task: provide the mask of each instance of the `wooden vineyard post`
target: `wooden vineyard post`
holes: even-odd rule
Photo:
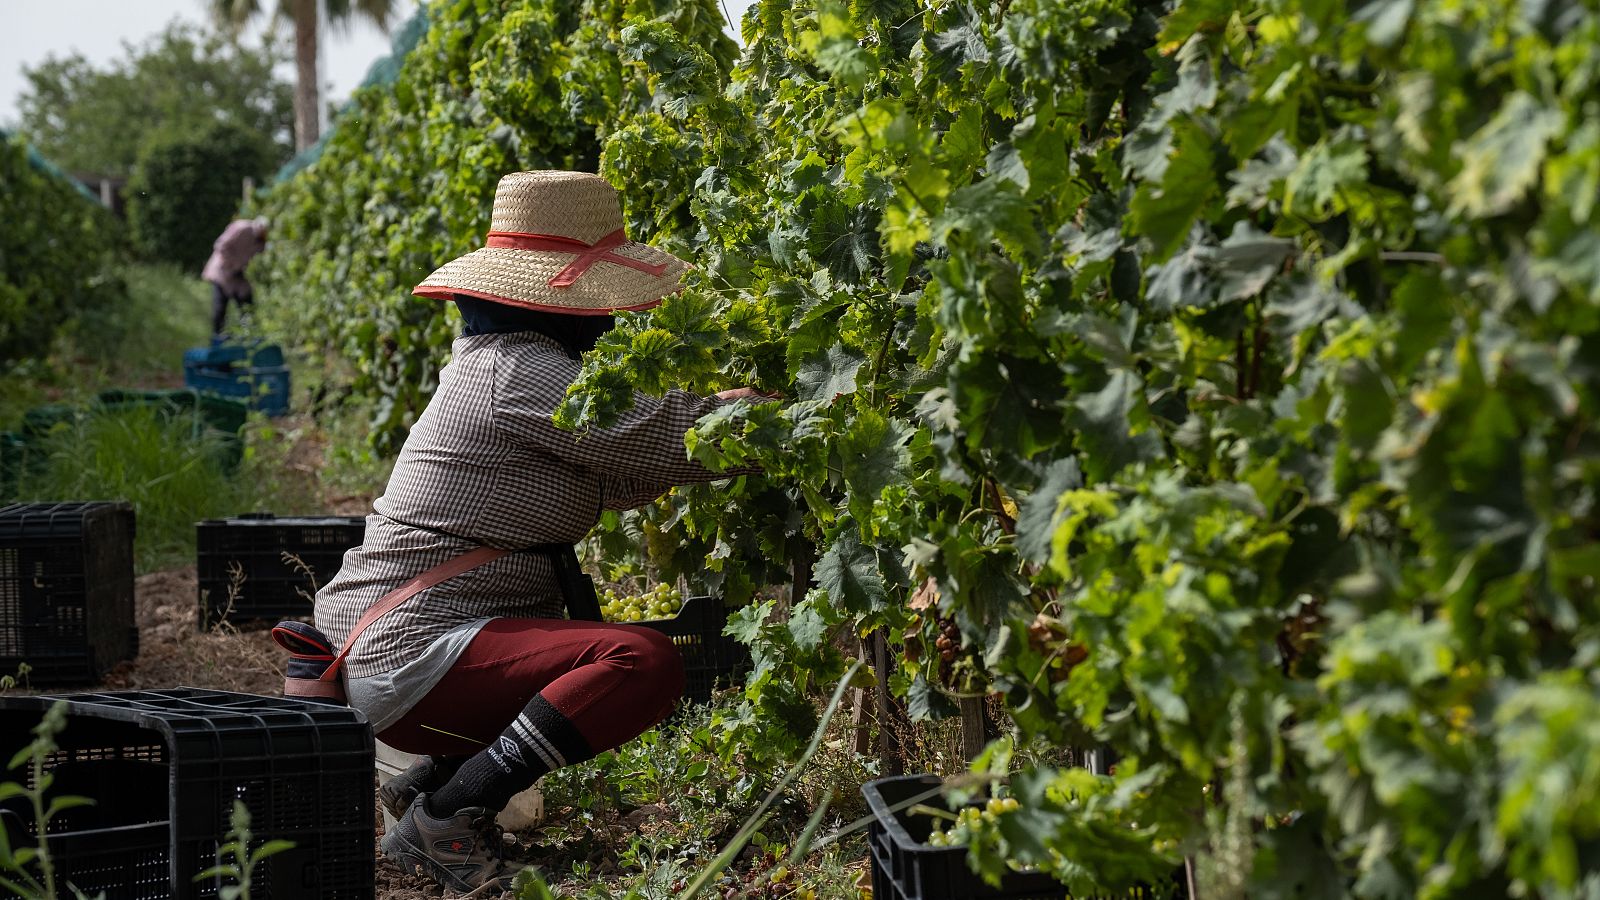
[[[792,583],[790,595],[790,609],[806,597],[812,580],[812,567],[815,549],[809,538],[802,534],[795,538],[791,564],[791,573]]]
[[[982,753],[989,740],[988,720],[986,715],[984,697],[980,696],[963,696],[959,698],[962,752],[965,759],[969,763]]]
[[[874,719],[872,708],[875,698],[869,700],[867,688],[853,688],[850,692],[852,707],[851,719],[853,752],[862,756],[869,755],[872,751],[871,727]],[[875,663],[870,657],[868,650],[868,643],[857,638],[857,657],[864,666],[871,666]]]
[[[887,629],[880,627],[872,633],[872,659],[874,670],[878,703],[878,743],[882,776],[898,776],[904,774],[904,759],[898,731],[902,718],[896,701],[890,691],[888,682],[889,664]]]

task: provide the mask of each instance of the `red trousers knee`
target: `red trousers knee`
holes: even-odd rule
[[[487,623],[448,672],[409,712],[376,737],[404,752],[441,756],[469,755],[478,752],[498,737],[536,694],[542,696],[578,729],[594,754],[612,749],[640,734],[664,719],[682,694],[685,683],[683,663],[671,640],[657,631],[638,626],[583,621],[497,618]]]

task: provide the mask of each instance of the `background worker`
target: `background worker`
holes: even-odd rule
[[[408,436],[386,489],[369,517],[363,546],[350,550],[338,575],[317,595],[315,624],[339,647],[365,611],[397,586],[480,547],[518,549],[430,587],[375,621],[355,641],[346,660],[349,702],[367,714],[380,741],[425,758],[386,785],[381,799],[400,819],[381,842],[384,854],[406,871],[421,871],[457,891],[510,882],[494,814],[546,772],[623,744],[665,718],[684,689],[682,661],[667,636],[645,627],[564,619],[561,555],[536,548],[559,544],[575,571],[570,546],[585,537],[604,511],[646,504],[675,486],[743,473],[713,473],[685,457],[684,436],[700,417],[732,398],[756,396],[746,388],[707,399],[675,390],[658,399],[636,394],[634,407],[613,424],[578,434],[555,428],[552,417],[579,371],[578,357],[612,326],[611,312],[648,308],[678,289],[685,263],[661,251],[625,239],[617,192],[598,176],[567,171],[510,174],[499,183],[487,246],[444,265],[417,288],[417,295],[456,302],[466,323],[433,397]]]
[[[213,250],[202,271],[202,279],[212,285],[212,336],[221,335],[225,322],[227,304],[231,299],[239,308],[241,314],[253,301],[252,287],[244,274],[249,262],[265,249],[269,228],[268,221],[264,218],[234,220],[214,242]]]

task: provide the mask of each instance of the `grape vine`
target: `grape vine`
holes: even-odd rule
[[[742,54],[732,67],[691,29],[652,17],[601,17],[625,85],[560,73],[564,58],[526,75],[511,62],[573,28],[559,4],[518,3],[504,24],[456,23],[428,39],[471,60],[446,71],[408,62],[398,95],[427,84],[486,87],[467,102],[441,86],[424,106],[436,129],[385,121],[397,140],[483,155],[482,169],[448,169],[400,229],[382,219],[390,197],[355,189],[323,220],[343,232],[388,234],[388,253],[345,261],[350,271],[468,249],[478,237],[497,166],[590,157],[587,132],[549,132],[546,155],[509,154],[481,124],[452,131],[449,104],[603,110],[592,134],[600,172],[623,188],[632,235],[697,262],[686,292],[629,317],[589,357],[563,412],[567,425],[603,422],[631,391],[752,385],[785,396],[784,404],[731,404],[699,423],[686,450],[710,466],[760,464],[766,476],[684,490],[633,517],[610,518],[601,540],[615,551],[643,545],[666,577],[752,601],[729,627],[752,647],[756,665],[727,738],[749,756],[793,754],[846,663],[843,638],[881,632],[898,650],[892,670],[878,672],[915,719],[949,715],[960,696],[1000,694],[1021,738],[1108,744],[1121,757],[1114,776],[1026,767],[1009,784],[1017,806],[975,830],[970,860],[997,876],[1011,863],[1055,871],[1077,893],[1157,883],[1186,855],[1234,868],[1215,877],[1253,897],[1587,896],[1600,876],[1600,16],[1591,3],[1444,0],[763,0],[745,17]],[[382,313],[416,320],[340,326],[361,365],[404,392],[380,427],[393,428],[419,405],[443,323],[426,305],[381,300]],[[346,165],[423,183],[431,156],[391,154]],[[406,287],[397,276],[351,283],[350,310]],[[758,588],[797,579],[805,589],[788,604],[758,598]],[[366,348],[403,340],[391,363],[367,360]],[[1009,769],[1007,741],[976,768]]]
[[[761,463],[768,480],[682,493],[649,517],[719,565],[728,592],[813,543],[817,589],[786,612],[758,603],[735,626],[758,650],[749,692],[753,721],[794,721],[800,692],[840,671],[833,631],[912,633],[891,684],[917,718],[948,714],[953,693],[1001,692],[1019,729],[1059,742],[1106,741],[1122,756],[1111,789],[1066,772],[1031,772],[1015,790],[1023,806],[975,859],[997,873],[1004,858],[1053,869],[1077,890],[1155,881],[1182,855],[1215,855],[1229,823],[1244,822],[1247,896],[1472,896],[1486,891],[1581,896],[1600,825],[1581,813],[1597,788],[1583,773],[1600,734],[1579,724],[1600,698],[1589,668],[1596,648],[1595,375],[1600,127],[1596,127],[1600,16],[1575,4],[1242,2],[817,3],[763,4],[745,20],[746,52],[722,96],[697,95],[612,137],[601,168],[617,184],[676,182],[690,212],[664,220],[653,199],[633,220],[703,261],[690,291],[603,342],[568,406],[573,424],[601,417],[624,384],[655,390],[687,377],[706,389],[745,381],[789,395],[787,406],[732,407],[702,423],[688,449],[709,464]],[[676,134],[683,167],[635,156],[636,134]],[[934,615],[912,611],[926,577],[936,585]],[[982,671],[948,681],[956,647]]]

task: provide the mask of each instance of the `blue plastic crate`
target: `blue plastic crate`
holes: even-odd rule
[[[281,348],[271,344],[230,344],[218,343],[208,347],[189,349],[184,354],[184,379],[186,387],[213,394],[247,400],[253,409],[274,417],[288,413],[290,383],[288,367],[284,364]]]

